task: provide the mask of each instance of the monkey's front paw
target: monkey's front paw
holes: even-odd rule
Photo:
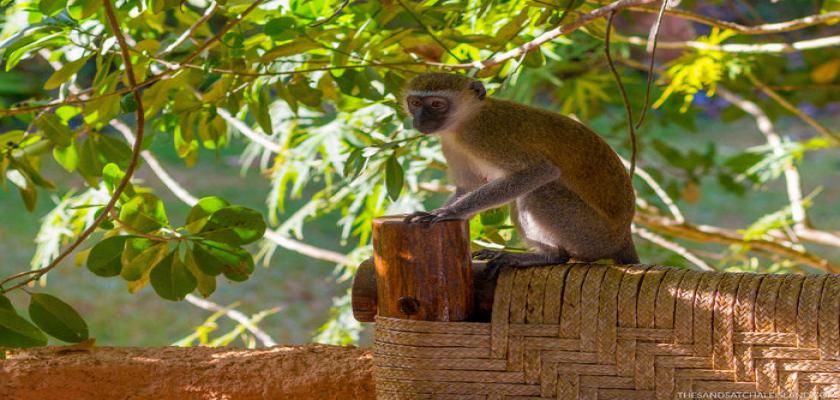
[[[440,221],[461,219],[461,216],[447,208],[440,208],[429,212],[424,212],[420,211],[412,213],[405,217],[404,222],[409,223],[428,223],[433,224]]]

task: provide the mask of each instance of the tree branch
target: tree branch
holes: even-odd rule
[[[217,114],[243,134],[243,135],[272,152],[278,154],[282,152],[282,147],[276,143],[272,141],[270,136],[256,131],[251,128],[239,119],[230,114],[226,109],[219,107],[216,110]]]
[[[679,255],[698,267],[700,270],[711,271],[716,271],[716,269],[712,267],[707,263],[684,247],[675,242],[667,240],[667,239],[648,230],[640,227],[635,227],[635,233],[641,237],[657,245],[673,252]]]
[[[804,122],[814,128],[818,133],[832,141],[835,144],[840,144],[840,134],[835,133],[830,131],[817,121],[802,111],[775,92],[762,82],[755,77],[752,73],[748,73],[747,75],[751,82],[764,93],[786,109],[798,117]]]
[[[132,153],[123,178],[116,187],[109,201],[102,209],[98,217],[79,235],[75,241],[66,248],[46,266],[39,269],[30,271],[26,278],[7,289],[0,287],[0,293],[5,293],[24,286],[30,282],[37,280],[51,270],[55,268],[79,246],[105,221],[109,218],[121,195],[128,185],[138,165],[140,151],[145,130],[144,109],[141,96],[137,86],[129,52],[129,47],[123,34],[110,0],[102,0],[108,24],[116,38],[121,51],[127,81],[133,89],[132,94],[137,104],[136,115],[136,141],[132,149]],[[19,276],[23,277],[19,273],[0,282],[0,286]]]
[[[840,36],[831,36],[821,38],[806,40],[790,43],[729,44],[714,44],[696,41],[659,42],[657,47],[671,49],[684,49],[688,48],[700,50],[716,51],[728,53],[747,53],[756,54],[779,53],[789,53],[798,51],[811,50],[840,45]],[[630,36],[619,37],[618,39],[634,45],[647,46],[648,40],[640,37]]]
[[[560,36],[566,34],[607,15],[612,12],[631,7],[655,2],[657,0],[619,0],[602,7],[581,16],[576,20],[566,25],[556,27],[545,32],[534,39],[516,48],[481,61],[475,61],[468,63],[451,64],[437,63],[428,63],[431,65],[453,68],[464,69],[469,69],[473,68],[482,69],[494,66],[502,63],[508,60],[517,58],[525,54],[538,48],[543,44]]]
[[[710,242],[733,245],[742,245],[780,255],[792,260],[827,272],[836,273],[840,272],[840,267],[825,259],[805,251],[801,251],[777,242],[759,239],[745,239],[741,234],[722,228],[703,225],[695,225],[687,223],[681,223],[644,212],[637,212],[634,221],[662,233],[698,242]]]
[[[759,130],[764,136],[774,155],[778,157],[784,157],[785,153],[782,143],[782,138],[775,130],[774,126],[770,119],[756,103],[745,99],[731,92],[725,88],[719,87],[717,92],[723,98],[740,109],[753,117]],[[792,162],[786,162],[784,166],[784,174],[788,197],[790,204],[792,217],[794,224],[794,229],[797,230],[806,227],[807,223],[807,216],[803,201],[800,176],[798,171]]]
[[[253,323],[249,317],[239,311],[230,308],[224,307],[208,300],[200,298],[192,294],[187,294],[185,298],[186,301],[202,309],[215,312],[221,312],[229,318],[237,322],[250,332],[267,347],[277,346],[277,342],[268,334]]]
[[[281,247],[291,250],[312,258],[344,265],[352,265],[351,260],[345,255],[329,250],[323,249],[294,240],[280,234],[273,230],[267,229],[264,236]],[[142,151],[142,155],[147,164],[166,187],[177,197],[183,202],[191,206],[197,203],[199,200],[185,189],[174,179],[169,174],[152,154],[147,151]],[[116,129],[130,142],[134,141],[133,135],[128,127],[118,120],[114,120],[111,125]]]
[[[24,114],[57,107],[65,105],[82,104],[92,101],[112,96],[124,94],[142,89],[170,76],[184,68],[204,51],[215,45],[225,33],[242,20],[260,4],[265,0],[255,0],[246,10],[223,26],[214,36],[208,39],[200,46],[184,59],[177,64],[162,72],[148,77],[147,79],[139,84],[135,83],[129,87],[116,90],[112,92],[97,96],[86,98],[74,98],[42,105],[20,107],[4,110],[0,110],[0,117]],[[89,92],[89,89],[82,92]]]
[[[202,16],[198,19],[171,44],[157,54],[158,57],[164,57],[173,51],[193,35],[198,28],[213,16],[218,7],[217,2],[212,2],[212,4],[207,8]]]
[[[668,8],[665,12],[669,15],[693,21],[707,25],[731,30],[741,34],[750,35],[758,35],[787,32],[801,29],[816,25],[828,24],[840,19],[840,11],[835,11],[822,14],[812,15],[787,21],[775,23],[771,23],[749,26],[727,21],[723,21],[687,11],[674,8]],[[628,7],[633,11],[639,11],[651,13],[659,13],[659,8],[644,5]]]

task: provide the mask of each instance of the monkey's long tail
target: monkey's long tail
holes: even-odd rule
[[[613,21],[616,11],[612,11],[609,15],[607,22],[605,38],[605,55],[609,66],[620,92],[626,111],[628,128],[631,142],[630,170],[629,174],[632,182],[635,171],[637,147],[637,142],[631,106],[625,89],[620,76],[613,62],[610,51],[610,35]]]

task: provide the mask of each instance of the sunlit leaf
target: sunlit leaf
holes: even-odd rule
[[[156,230],[164,226],[168,225],[168,219],[165,212],[163,202],[156,196],[150,193],[139,193],[132,198],[121,207],[119,216],[120,220],[128,225],[133,229],[145,233]]]

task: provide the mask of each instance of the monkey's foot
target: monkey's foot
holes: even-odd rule
[[[550,254],[529,252],[517,253],[485,249],[473,253],[473,257],[480,260],[487,260],[487,268],[496,269],[503,266],[516,267],[523,267],[547,265],[562,264],[569,260],[568,256],[561,254]]]

